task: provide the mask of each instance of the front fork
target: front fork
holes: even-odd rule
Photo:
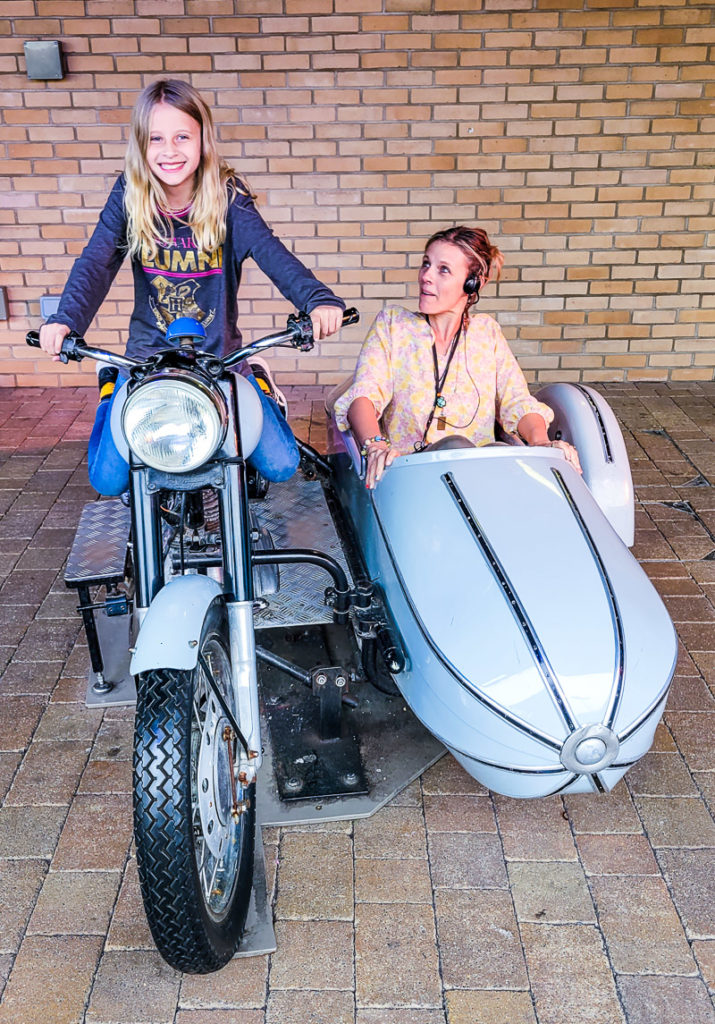
[[[253,582],[250,547],[250,530],[245,469],[245,462],[234,455],[223,467],[223,486],[218,488],[223,554],[223,587],[228,618],[230,651],[236,712],[246,749],[239,742],[238,779],[246,785],[252,782],[262,761],[253,614]],[[152,602],[164,584],[161,529],[157,492],[145,467],[132,467],[132,526],[136,583],[135,606],[135,625],[141,624]]]
[[[227,602],[231,663],[237,716],[248,750],[239,744],[238,779],[246,785],[252,782],[262,762],[262,750],[260,732],[254,625],[253,625],[253,601]]]
[[[237,714],[247,749],[239,745],[238,777],[246,786],[252,782],[262,762],[253,607],[254,597],[248,498],[244,461],[237,459],[224,465],[225,484],[219,495],[223,549],[224,590],[226,594],[232,674]]]

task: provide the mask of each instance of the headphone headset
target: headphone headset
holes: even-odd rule
[[[479,292],[479,282],[476,275],[472,272],[465,281],[463,287],[466,294],[471,296]]]

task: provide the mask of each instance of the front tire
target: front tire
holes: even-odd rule
[[[255,784],[245,787],[236,779],[237,812],[234,816],[230,763],[237,764],[240,752],[236,737],[225,735],[228,722],[209,684],[209,677],[235,715],[225,608],[218,602],[210,608],[203,627],[197,666],[194,670],[157,669],[138,676],[134,752],[134,824],[138,869],[145,909],[154,941],[165,960],[175,969],[190,973],[207,973],[222,968],[236,952],[243,931],[251,892],[255,831]]]

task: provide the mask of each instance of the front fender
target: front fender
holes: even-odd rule
[[[171,581],[158,592],[144,617],[134,650],[130,670],[133,675],[161,668],[192,670],[197,666],[201,633],[209,606],[222,594],[222,587],[213,579],[198,575],[186,575]]]

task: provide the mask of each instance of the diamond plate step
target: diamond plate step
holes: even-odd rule
[[[344,569],[352,586],[349,569],[319,482],[293,477],[289,482],[271,484],[266,499],[251,501],[251,508],[260,523],[268,529],[276,548],[305,548],[316,549],[335,558]],[[332,612],[324,603],[323,596],[325,589],[332,585],[332,579],[323,571],[312,565],[290,565],[280,566],[280,590],[269,597],[265,608],[255,613],[256,627],[310,625],[333,622]]]
[[[88,503],[83,508],[65,572],[64,580],[68,587],[74,587],[121,581],[124,577],[126,554],[131,522],[131,512],[118,498]]]

